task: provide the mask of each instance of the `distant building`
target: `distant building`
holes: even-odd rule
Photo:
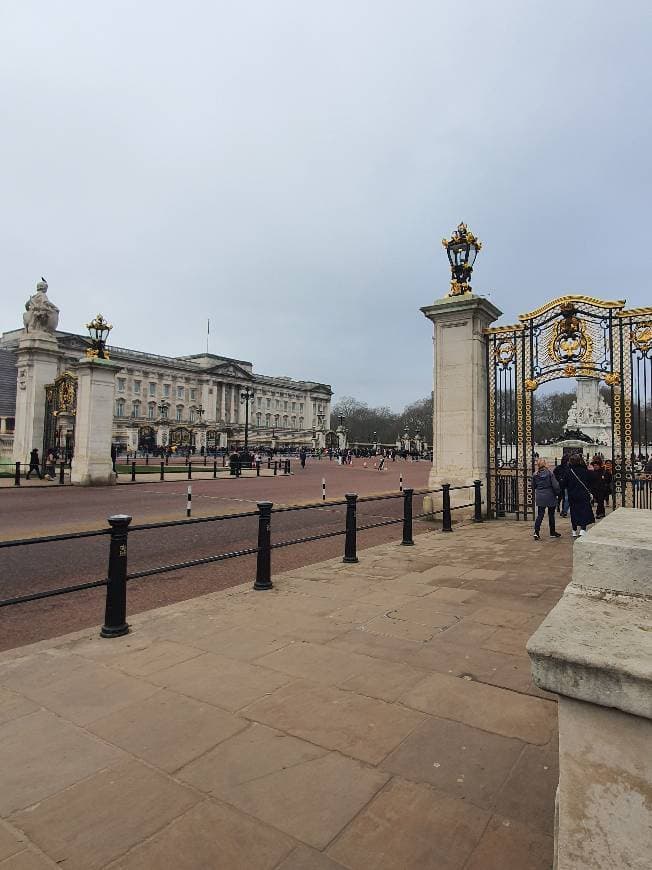
[[[249,403],[249,441],[251,445],[323,445],[330,419],[331,387],[323,383],[254,373],[252,362],[206,353],[177,357],[158,355],[108,345],[110,359],[123,365],[115,376],[113,442],[122,448],[152,450],[169,445],[194,449],[237,448],[244,443],[245,407],[240,395],[247,386],[255,392]],[[13,330],[0,336],[0,448],[5,460],[11,453],[16,402],[16,353],[23,330]],[[77,334],[55,331],[59,359],[58,366],[59,376],[68,373],[74,378],[77,363],[89,347],[89,338]],[[74,442],[74,413],[60,413],[54,421],[46,419],[44,444],[34,444],[39,450],[54,447],[72,453]]]

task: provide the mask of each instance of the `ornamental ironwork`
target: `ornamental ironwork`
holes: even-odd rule
[[[550,301],[531,312],[520,316],[518,324],[486,328],[488,378],[488,411],[487,430],[488,494],[491,513],[496,516],[511,515],[521,520],[534,515],[532,485],[536,448],[534,437],[535,393],[543,384],[562,378],[596,378],[611,391],[611,444],[607,445],[612,458],[615,506],[652,507],[652,480],[647,480],[644,472],[652,458],[652,308],[625,309],[624,300],[601,300],[587,295],[567,295]]]

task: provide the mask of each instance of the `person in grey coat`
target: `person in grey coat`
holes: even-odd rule
[[[534,539],[539,541],[541,525],[547,508],[550,536],[554,538],[562,537],[555,529],[555,513],[560,486],[554,475],[547,467],[545,459],[539,458],[537,462],[538,470],[533,476],[532,482],[537,512],[534,530]]]

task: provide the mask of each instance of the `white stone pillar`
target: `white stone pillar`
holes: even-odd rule
[[[36,447],[41,455],[43,448],[45,413],[45,386],[53,382],[58,375],[59,353],[57,340],[53,334],[32,331],[24,333],[20,338],[17,354],[17,384],[14,439],[13,446],[13,462],[28,463],[31,450]]]
[[[219,417],[222,421],[226,421],[226,386],[224,382],[222,382],[221,387],[221,405],[220,410]]]
[[[420,309],[434,324],[434,355],[433,462],[428,485],[434,489],[445,483],[466,486],[479,479],[486,483],[487,465],[487,394],[486,337],[482,332],[503,313],[485,298],[469,293],[457,296],[448,296]]]
[[[116,476],[112,469],[111,453],[115,374],[122,366],[108,360],[92,359],[81,359],[77,366],[78,382],[76,423],[75,432],[75,449],[71,470],[71,483],[84,486],[116,484]]]
[[[235,398],[236,394],[236,385],[232,384],[230,386],[231,399],[230,418],[232,423],[237,423],[238,421],[237,410]]]
[[[535,685],[558,695],[560,766],[555,837],[556,870],[642,870],[649,867],[652,854],[652,584],[652,511],[619,508],[573,544],[572,580],[561,599],[527,643]]]

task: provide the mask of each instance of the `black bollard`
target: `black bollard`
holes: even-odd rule
[[[213,465],[213,479],[216,479],[217,477],[217,462],[218,461],[214,460]]]
[[[257,503],[259,514],[257,566],[255,583],[253,588],[256,590],[267,590],[273,588],[271,577],[271,513],[273,502],[262,501]]]
[[[273,475],[276,476],[277,476],[278,461],[274,461],[273,470]]]
[[[21,486],[20,469],[21,464],[20,462],[16,462],[15,464],[15,468],[14,483],[15,486]]]
[[[414,545],[413,536],[412,520],[413,516],[413,488],[405,488],[403,491],[403,534],[401,544],[406,546],[410,546]]]
[[[187,479],[190,480],[192,479],[192,461],[188,460],[188,466]]]
[[[164,461],[160,461],[160,480],[164,482],[165,476],[165,465]]]
[[[59,466],[59,484],[62,485],[64,484],[65,465],[66,464],[62,461]]]
[[[132,460],[131,467],[131,480],[133,483],[136,479],[136,462]]]
[[[128,527],[132,517],[127,515],[115,515],[108,518],[111,530],[105,613],[105,620],[101,632],[101,637],[107,638],[118,637],[128,633],[129,627],[126,621],[126,595]]]
[[[483,522],[482,511],[482,507],[481,480],[474,480],[474,522],[480,523]]]
[[[452,522],[450,500],[450,484],[442,484],[442,504],[443,508],[442,515],[442,531],[447,532],[452,532]]]
[[[256,476],[259,477],[260,477],[260,469],[261,465],[260,461],[256,461]]]
[[[348,563],[356,563],[359,561],[357,555],[357,493],[348,493],[345,495],[346,501],[346,526],[345,545],[343,562]]]
[[[149,465],[149,453],[146,453],[145,458],[145,464],[148,465]]]

